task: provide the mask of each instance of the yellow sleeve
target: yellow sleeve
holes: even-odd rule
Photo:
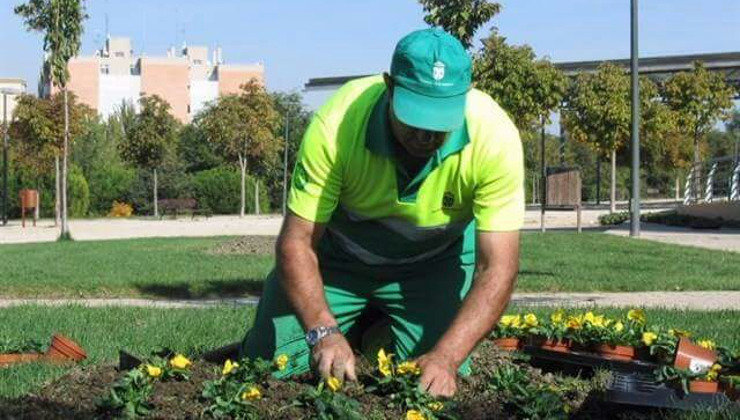
[[[318,112],[313,118],[302,140],[292,178],[288,202],[288,206],[291,211],[302,218],[317,223],[324,223],[328,222],[337,205],[341,188],[341,169],[336,146],[336,138],[328,129]]]
[[[474,196],[473,210],[477,229],[483,231],[512,231],[519,230],[523,225],[525,208],[524,185],[524,169],[522,147],[518,131],[510,123],[497,130],[491,141],[496,147],[488,147],[481,155],[477,166],[478,174]]]

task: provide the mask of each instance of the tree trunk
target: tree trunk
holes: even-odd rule
[[[680,177],[677,175],[675,178],[675,199],[676,201],[680,201]]]
[[[60,210],[61,204],[60,189],[61,191],[60,182],[61,182],[60,175],[60,162],[59,155],[58,152],[55,156],[55,196],[54,219],[54,226],[58,228],[61,223],[61,214]]]
[[[158,169],[154,168],[153,173],[153,200],[154,216],[155,218],[159,217],[158,208],[158,183],[157,170]]]
[[[239,215],[242,219],[245,215],[245,206],[246,196],[245,192],[246,184],[245,186],[246,180],[246,159],[239,155],[239,161],[241,172],[241,182],[240,184],[241,188],[240,209],[240,213]]]
[[[68,208],[67,191],[67,176],[69,133],[69,119],[68,96],[68,91],[66,87],[63,88],[64,102],[64,136],[61,179],[61,239],[69,239],[70,234],[69,230],[67,208]]]
[[[255,214],[260,214],[260,210],[259,191],[259,182],[255,177]]]
[[[610,199],[610,213],[616,213],[616,149],[611,151],[611,176]]]

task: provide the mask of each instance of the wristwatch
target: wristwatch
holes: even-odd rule
[[[305,336],[306,341],[309,346],[312,347],[319,343],[322,339],[329,335],[337,333],[341,333],[340,329],[336,326],[319,326],[308,331]]]

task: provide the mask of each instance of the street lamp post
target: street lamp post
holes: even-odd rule
[[[639,59],[638,38],[638,0],[631,0],[631,89],[632,93],[631,104],[632,123],[631,132],[632,154],[632,188],[631,213],[630,236],[635,237],[639,237],[640,233],[640,154],[639,131],[640,108],[639,107],[639,76],[638,63]]]
[[[3,226],[7,225],[8,219],[8,147],[8,142],[7,109],[7,95],[3,91],[3,209],[2,224]]]
[[[287,182],[288,166],[289,130],[289,120],[287,112],[285,117],[284,150],[284,158],[283,181],[283,198],[282,213],[284,217],[287,213],[287,197],[288,187]]]

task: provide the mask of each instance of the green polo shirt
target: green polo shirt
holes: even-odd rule
[[[307,220],[327,225],[319,249],[321,258],[337,258],[353,260],[370,266],[396,266],[433,261],[458,256],[465,264],[474,262],[475,231],[513,231],[521,228],[524,214],[523,163],[521,144],[518,131],[505,112],[485,93],[472,88],[466,98],[465,125],[450,135],[417,175],[409,175],[395,160],[393,139],[387,116],[389,100],[382,76],[373,76],[348,82],[315,114],[302,142],[293,176],[288,205],[293,213]]]

